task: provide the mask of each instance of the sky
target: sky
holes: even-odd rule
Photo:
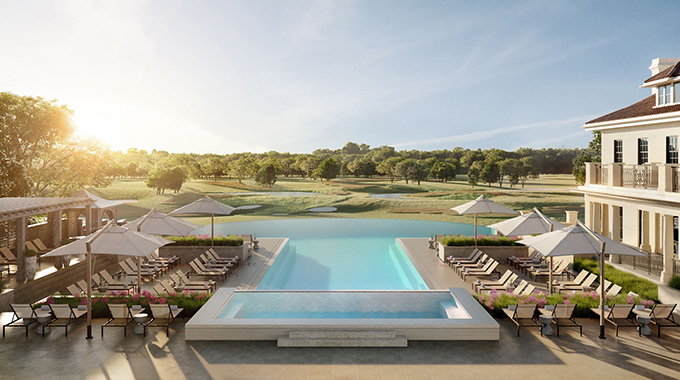
[[[79,135],[96,137],[115,150],[138,149],[193,153],[280,152],[309,153],[319,148],[339,149],[348,141],[405,150],[451,149],[458,146],[471,149],[564,148],[586,147],[592,136],[581,128],[584,122],[637,102],[652,93],[638,87],[651,75],[648,66],[655,57],[680,57],[677,35],[672,26],[677,24],[676,1],[413,1],[249,0],[47,1],[0,0],[0,91],[52,99],[73,109]]]

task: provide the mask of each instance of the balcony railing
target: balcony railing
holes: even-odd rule
[[[669,192],[680,193],[680,166],[676,164],[662,164],[626,165],[619,163],[610,163],[606,164],[596,163],[587,163],[586,178],[588,185],[602,185],[612,188],[619,187],[655,190],[661,192]]]
[[[650,189],[658,189],[658,169],[656,165],[648,164],[644,165],[623,165],[623,186],[628,187]]]

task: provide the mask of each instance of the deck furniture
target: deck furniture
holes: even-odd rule
[[[104,327],[123,327],[124,332],[124,336],[126,336],[127,330],[127,326],[134,321],[132,314],[127,304],[107,304],[107,307],[111,316],[106,322],[101,325],[101,336],[104,337]]]
[[[556,336],[559,336],[560,328],[570,327],[579,328],[580,337],[582,334],[582,325],[576,322],[574,315],[575,314],[576,304],[559,304],[555,305],[546,305],[546,307],[542,309],[538,309],[542,315],[549,315],[553,317],[553,322],[556,326]],[[548,306],[553,306],[551,311]]]
[[[538,322],[536,317],[538,312],[536,304],[519,304],[515,305],[511,305],[507,308],[503,308],[503,311],[517,327],[517,336],[520,336],[520,328],[523,327],[540,326],[539,322]]]
[[[618,338],[618,333],[619,327],[638,327],[638,323],[632,318],[631,319],[632,310],[634,306],[633,304],[616,304],[607,310],[606,306],[604,311],[605,315],[605,321],[606,321],[614,325],[616,330],[616,335]],[[599,316],[600,314],[600,308],[591,308],[591,311]]]
[[[485,266],[486,269],[482,270],[466,269],[462,274],[463,280],[466,281],[470,277],[487,277],[493,275],[494,273],[498,274],[498,271],[496,271],[496,267],[500,264],[494,260],[488,264],[490,265]]]
[[[11,321],[3,326],[3,339],[5,336],[5,331],[6,327],[21,327],[25,328],[26,332],[26,337],[28,337],[28,329],[30,325],[37,322],[37,316],[35,311],[30,304],[10,304],[10,307],[13,313]]]
[[[215,282],[210,283],[203,281],[191,281],[188,283],[184,281],[176,274],[170,274],[170,277],[173,282],[173,289],[181,283],[185,290],[196,291],[204,291],[208,293],[212,292]]]
[[[554,288],[560,293],[563,291],[577,291],[579,292],[586,291],[591,288],[591,286],[598,276],[591,272],[581,284],[572,285],[567,283],[558,285]]]
[[[196,261],[191,261],[190,265],[192,269],[192,273],[198,276],[213,277],[219,278],[220,280],[224,281],[226,277],[226,270],[208,270],[204,267],[201,267],[201,263]]]
[[[456,263],[459,262],[465,261],[472,262],[476,261],[476,260],[482,253],[478,248],[474,248],[470,254],[466,257],[462,257],[462,258],[450,256],[446,259],[446,262],[451,266]]]
[[[203,287],[207,286],[214,292],[216,289],[216,282],[213,280],[204,281],[198,280],[190,280],[182,270],[179,268],[175,274],[179,279],[181,279],[184,285],[199,286],[203,286]],[[171,279],[177,283],[179,283],[173,277],[171,274]]]
[[[169,326],[177,317],[183,310],[183,308],[178,308],[174,305],[160,304],[149,304],[149,308],[151,309],[152,318],[144,325],[144,336],[149,326],[150,327],[164,327],[166,330],[166,336],[170,337],[169,336]]]
[[[662,327],[680,327],[680,323],[675,321],[673,312],[677,305],[678,304],[656,304],[650,309],[639,310],[634,308],[633,311],[636,315],[651,317],[651,323],[657,326],[658,332],[658,337],[660,337]]]
[[[68,326],[73,323],[77,320],[86,315],[87,311],[85,308],[72,308],[67,304],[49,304],[49,306],[55,319],[48,323],[48,326],[55,327],[65,327],[65,336],[68,336]]]

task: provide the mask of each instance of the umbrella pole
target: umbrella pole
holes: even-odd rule
[[[604,312],[605,288],[604,283],[605,279],[604,274],[604,268],[605,242],[601,242],[601,251],[599,256],[600,276],[600,332],[599,339],[606,339],[605,332],[605,316]]]
[[[138,284],[137,288],[137,292],[140,293],[141,291],[141,257],[137,257],[137,284]]]
[[[214,214],[215,213],[211,214],[211,246],[214,246]]]
[[[549,295],[553,294],[552,293],[553,275],[553,258],[552,256],[550,257],[549,274],[548,287]]]
[[[92,271],[91,264],[92,258],[91,247],[89,243],[86,244],[87,250],[86,258],[87,272],[86,274],[87,280],[87,332],[86,339],[92,339],[92,316],[91,295]]]
[[[475,247],[477,247],[477,215],[475,212],[474,217],[474,237]]]

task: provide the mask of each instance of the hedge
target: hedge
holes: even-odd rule
[[[211,244],[211,240],[210,235],[190,235],[186,236],[171,236],[165,238],[175,242],[172,246],[212,246],[210,245],[219,246],[239,246],[243,245],[243,238],[235,235],[225,237],[221,235],[215,236],[214,240],[214,244]]]
[[[150,304],[167,304],[176,305],[183,310],[181,317],[192,317],[205,303],[211,297],[208,294],[185,291],[179,294],[174,293],[159,295],[154,295],[147,291],[131,295],[124,291],[122,292],[112,292],[107,296],[92,296],[92,308],[93,318],[109,318],[110,316],[106,303],[119,304],[126,304],[130,307],[133,305],[142,305],[142,308],[146,308]],[[65,296],[61,297],[48,297],[45,302],[35,304],[34,307],[38,308],[44,304],[68,304],[72,307],[86,304],[87,297],[80,297]]]
[[[501,237],[493,235],[488,236],[486,235],[479,235],[477,241],[477,246],[512,246],[519,245],[514,242],[520,238],[516,237]],[[445,246],[474,246],[475,244],[474,238],[469,236],[452,235],[443,237],[440,241],[441,244]]]
[[[630,273],[619,270],[605,263],[605,278],[610,281],[622,287],[622,293],[632,292],[637,294],[642,298],[659,302],[658,297],[658,286],[650,281]],[[599,266],[597,261],[593,259],[576,258],[571,268],[577,273],[584,269],[599,275]]]

